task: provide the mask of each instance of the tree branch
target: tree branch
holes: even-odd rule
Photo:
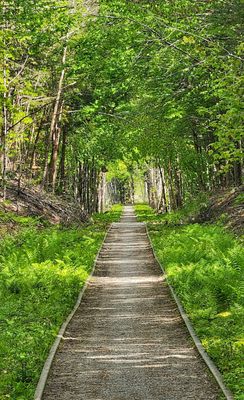
[[[53,101],[52,101],[48,103],[45,103],[47,104],[41,106],[37,109],[29,113],[23,117],[18,121],[9,127],[8,127],[7,131],[11,130],[12,129],[20,123],[25,119],[32,115],[36,114],[39,111],[45,107],[53,103]]]

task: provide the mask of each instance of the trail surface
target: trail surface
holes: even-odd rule
[[[97,262],[95,273],[90,282],[79,308],[68,326],[52,366],[43,396],[44,400],[180,400],[199,399],[210,400],[219,398],[219,390],[193,345],[160,270],[154,258],[146,233],[145,224],[136,222],[132,207],[126,207],[120,223],[114,223],[107,237]]]

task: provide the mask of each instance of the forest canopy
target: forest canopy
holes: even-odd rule
[[[8,183],[14,180],[38,184],[50,191],[72,195],[88,213],[103,209],[106,175],[110,175],[109,191],[111,198],[122,201],[133,198],[135,186],[134,177],[135,173],[145,181],[150,204],[164,211],[181,207],[186,199],[200,191],[242,184],[242,156],[243,136],[241,102],[243,82],[242,65],[243,49],[242,32],[243,8],[239,0],[191,1],[187,0],[163,1],[135,1],[27,0],[10,0],[4,3],[1,24],[2,28],[0,40],[2,49],[0,86],[1,98],[1,183],[4,197]],[[125,165],[126,173],[115,167],[121,162]]]

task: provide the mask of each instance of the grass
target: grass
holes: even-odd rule
[[[244,193],[240,193],[235,199],[234,204],[236,205],[240,205],[244,203]]]
[[[243,400],[244,387],[242,379],[244,371],[242,367],[244,345],[243,316],[244,284],[244,251],[241,242],[219,225],[204,225],[194,224],[174,225],[174,221],[178,224],[182,216],[178,214],[165,216],[157,216],[147,205],[139,205],[135,207],[139,219],[148,222],[149,233],[155,250],[158,257],[165,269],[169,280],[182,302],[204,347],[222,373],[226,384],[232,391],[238,400]]]
[[[95,257],[100,247],[107,229],[110,223],[119,219],[122,210],[122,206],[115,206],[111,211],[101,215],[95,214],[91,223],[76,228],[48,227],[38,228],[35,218],[31,221],[19,221],[21,228],[18,233],[6,236],[0,243],[0,399],[23,400],[32,399],[34,392],[44,361],[61,325],[75,304],[78,295],[92,268]]]

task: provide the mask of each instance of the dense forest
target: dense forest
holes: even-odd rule
[[[142,390],[147,383],[149,390],[156,390],[163,375],[158,367],[160,363],[171,363],[169,371],[177,371],[175,365],[182,362],[194,368],[195,362],[184,349],[177,355],[163,353],[162,359],[157,359],[159,346],[176,353],[172,340],[178,336],[181,347],[185,344],[174,322],[168,326],[170,309],[164,314],[154,306],[157,296],[166,303],[163,291],[169,282],[178,296],[205,350],[220,370],[225,384],[232,392],[235,400],[243,400],[243,277],[244,255],[241,233],[243,229],[243,123],[242,119],[243,69],[243,3],[236,0],[3,0],[1,18],[0,46],[2,51],[0,61],[0,394],[0,400],[32,400],[45,361],[62,324],[69,314],[95,266],[94,259],[102,248],[102,255],[97,267],[102,279],[103,294],[97,297],[97,303],[84,305],[88,323],[81,324],[83,339],[71,338],[74,346],[96,333],[99,337],[93,343],[99,346],[100,341],[101,359],[112,360],[111,341],[120,343],[122,349],[125,338],[134,340],[134,346],[147,345],[158,334],[151,360],[157,371],[151,378],[132,386],[126,381],[149,365],[131,365],[132,359],[141,363],[149,348],[137,347],[133,355],[127,347],[122,355],[116,352],[111,369],[114,374],[120,361],[125,367],[127,358],[131,373],[118,373],[126,382],[127,390]],[[186,377],[186,386],[201,375],[197,369],[170,377],[170,390]],[[110,325],[113,331],[99,331],[105,321],[92,312],[103,313],[110,323],[117,306],[117,316]],[[136,395],[123,397],[118,386],[118,397],[97,395],[88,398],[145,398]],[[169,326],[168,348],[159,333]],[[204,388],[197,391],[188,398],[206,398]],[[79,361],[69,363],[78,370],[84,349],[79,349]],[[64,374],[69,381],[80,374],[66,370]],[[98,385],[98,390],[107,378],[106,368]],[[91,369],[92,395],[93,379],[101,376]],[[180,398],[185,389],[183,383],[176,398]],[[81,382],[75,382],[71,391],[81,387]],[[122,221],[127,208],[125,227],[117,222]],[[111,295],[104,304],[105,292]],[[148,265],[153,260],[153,271]],[[83,393],[72,398],[83,398]],[[109,257],[112,267],[107,268]]]
[[[243,45],[241,35],[243,8],[239,0],[191,1],[187,0],[167,1],[132,1],[30,0],[9,0],[4,2],[1,20],[1,45],[2,49],[0,86],[1,96],[1,186],[5,198],[7,185],[13,181],[33,185],[40,185],[48,191],[58,194],[66,193],[79,201],[83,209],[90,213],[104,208],[105,190],[114,199],[133,201],[135,187],[134,173],[144,181],[150,204],[157,209],[168,211],[181,207],[185,201],[200,191],[240,185],[242,181],[242,120],[241,115],[242,57]]]

